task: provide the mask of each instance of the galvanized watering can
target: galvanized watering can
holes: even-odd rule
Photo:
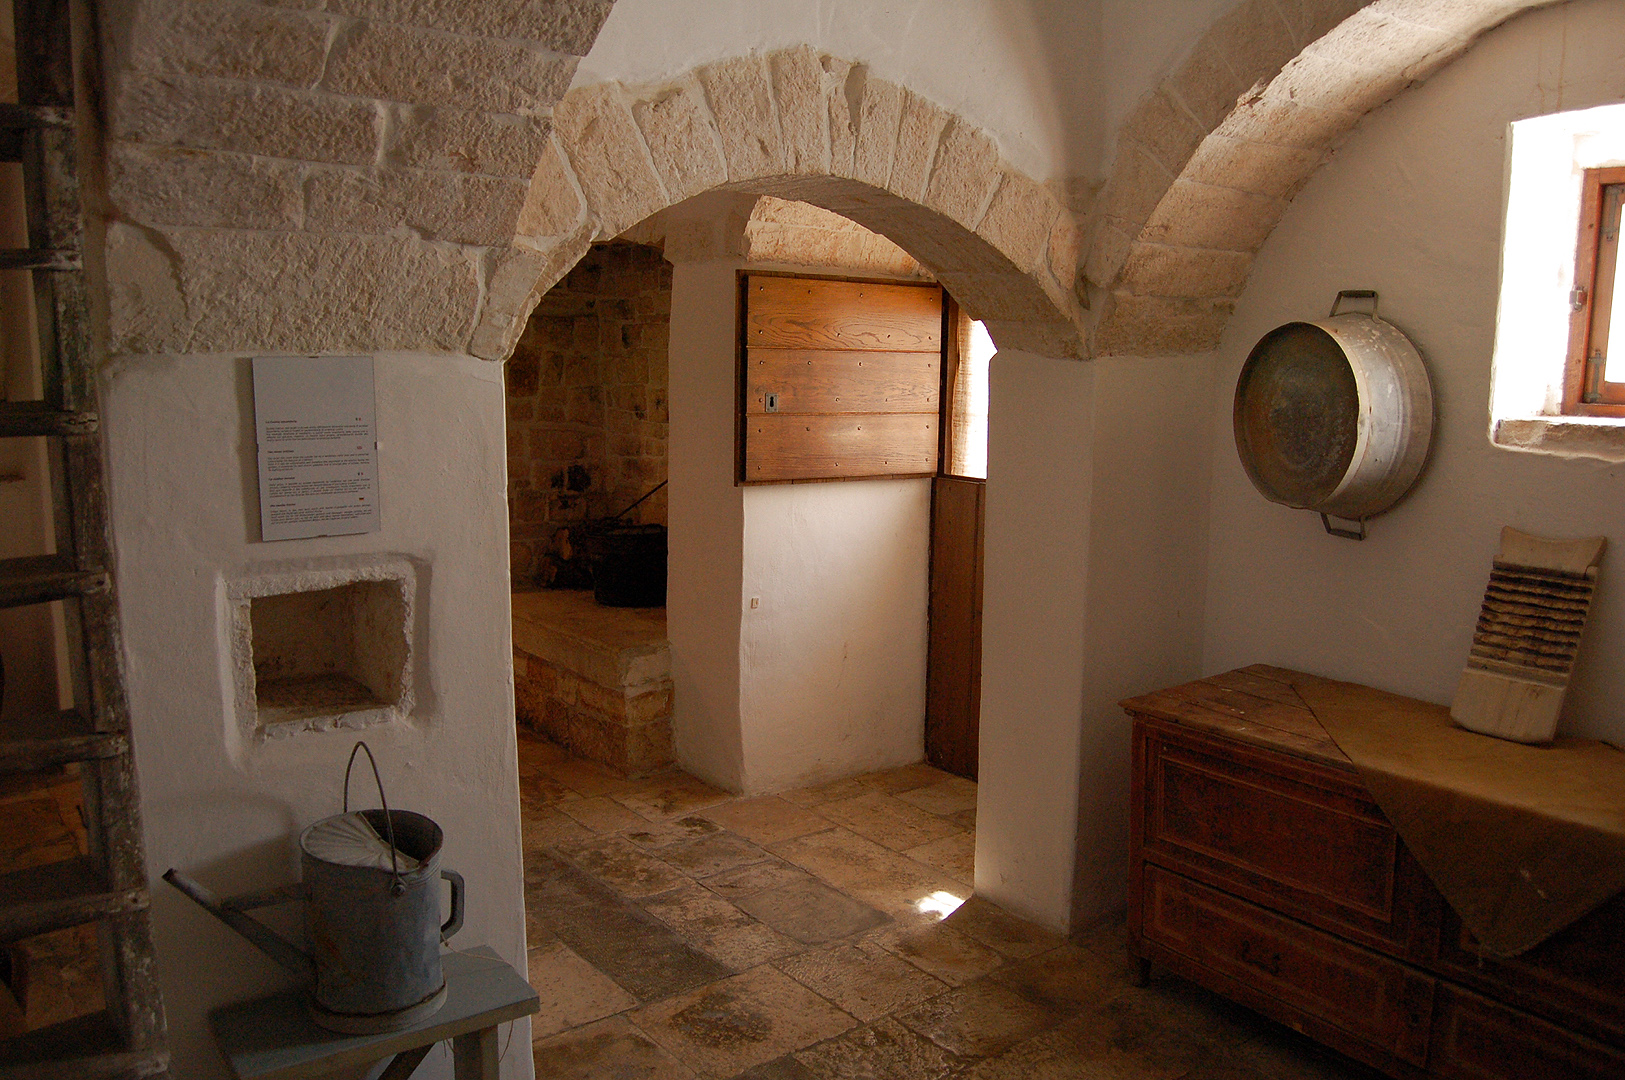
[[[345,772],[344,813],[310,825],[300,835],[302,882],[282,888],[223,900],[171,868],[163,878],[242,935],[289,971],[311,982],[309,1007],[313,1020],[324,1028],[348,1034],[369,1034],[406,1028],[434,1014],[445,1001],[439,945],[462,928],[465,886],[461,875],[437,866],[444,833],[432,819],[412,811],[389,810],[371,748],[358,741]],[[311,949],[304,952],[245,912],[296,900],[305,900],[305,926]],[[358,751],[367,750],[384,809],[348,812],[349,775]],[[443,925],[439,921],[439,881],[443,878],[451,883],[451,916]]]

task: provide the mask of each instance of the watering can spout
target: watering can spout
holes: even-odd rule
[[[163,875],[164,880],[244,937],[281,966],[302,979],[312,979],[315,974],[314,963],[309,955],[271,930],[262,923],[244,913],[246,909],[290,901],[304,896],[302,886],[295,885],[257,895],[221,900],[201,884],[172,868]]]

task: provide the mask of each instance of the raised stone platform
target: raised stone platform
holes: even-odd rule
[[[590,591],[546,590],[512,594],[516,710],[520,722],[578,754],[631,777],[643,776],[671,762],[672,688],[670,654],[664,608],[610,608],[597,605]]]

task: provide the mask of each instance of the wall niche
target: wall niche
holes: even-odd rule
[[[270,572],[227,583],[232,642],[232,671],[239,725],[244,735],[257,741],[303,731],[364,727],[405,717],[413,710],[413,616],[416,578],[406,560],[388,560],[361,566]]]

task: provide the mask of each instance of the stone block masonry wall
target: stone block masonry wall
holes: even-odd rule
[[[112,351],[119,353],[205,352],[242,349],[305,351],[412,349],[465,352],[495,264],[513,241],[515,223],[552,127],[551,113],[610,10],[612,0],[538,0],[528,3],[486,3],[479,0],[303,0],[296,4],[226,0],[132,0],[99,6],[108,116],[108,265]]]
[[[539,301],[505,368],[508,416],[511,566],[514,585],[548,584],[545,555],[561,525],[618,512],[666,478],[667,420],[667,340],[671,300],[671,268],[656,248],[614,242],[593,246],[579,264]],[[666,523],[665,491],[660,491],[624,519],[636,523]]]

